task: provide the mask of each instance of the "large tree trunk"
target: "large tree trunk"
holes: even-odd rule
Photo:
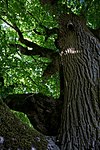
[[[61,27],[58,42],[61,52],[60,51],[61,58],[61,62],[63,66],[64,80],[64,101],[62,115],[61,120],[61,124],[58,138],[61,146],[61,150],[99,150],[100,146],[100,128],[99,123],[100,111],[99,106],[100,94],[99,96],[100,90],[100,81],[99,83],[100,77],[100,54],[99,49],[100,51],[100,46],[98,40],[95,38],[93,36],[86,28],[87,27],[83,24],[81,19],[80,19],[76,16],[70,15],[66,15],[68,16],[63,16],[61,20],[60,21]]]

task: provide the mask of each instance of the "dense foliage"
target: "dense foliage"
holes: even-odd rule
[[[59,86],[58,75],[57,73],[56,78],[52,76],[51,79],[48,79],[42,78],[43,71],[46,67],[50,61],[51,60],[49,60],[45,58],[41,58],[38,56],[25,56],[21,55],[17,48],[14,48],[10,46],[10,44],[17,43],[19,43],[18,38],[18,36],[14,30],[5,22],[4,23],[2,19],[5,19],[10,25],[12,22],[16,22],[16,23],[19,27],[23,33],[24,37],[44,47],[49,47],[53,49],[55,49],[53,42],[54,41],[54,37],[50,37],[45,43],[45,39],[43,35],[38,36],[35,34],[33,29],[35,29],[39,32],[44,32],[42,28],[38,25],[41,24],[48,26],[46,27],[51,27],[56,25],[56,24],[53,20],[52,16],[46,13],[40,5],[38,1],[31,1],[33,2],[27,1],[9,1],[8,5],[7,7],[6,1],[1,1],[0,13],[2,17],[1,18],[1,20],[0,25],[1,23],[0,38],[0,45],[1,49],[0,54],[1,59],[0,63],[1,65],[0,72],[0,76],[3,76],[4,80],[4,87],[2,87],[2,92],[6,94],[11,93],[28,93],[32,92],[33,93],[40,92],[55,96],[56,98],[59,94],[59,88],[57,91],[57,86]]]

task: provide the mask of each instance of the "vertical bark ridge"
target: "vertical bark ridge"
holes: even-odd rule
[[[99,103],[98,105],[99,98],[98,96],[100,91],[99,87],[100,71],[100,62],[99,64],[100,58],[99,49],[95,46],[99,43],[98,42],[92,35],[89,31],[85,29],[85,28],[80,22],[77,18],[73,17],[73,18],[74,19],[70,18],[75,27],[75,28],[72,32],[68,29],[65,30],[65,24],[69,22],[69,21],[68,17],[67,19],[64,18],[65,23],[62,22],[63,24],[60,35],[59,42],[59,46],[61,50],[60,54],[63,67],[64,79],[64,101],[62,113],[61,124],[58,137],[61,143],[61,150],[99,150],[100,134],[100,127],[99,123],[100,119],[100,112]]]

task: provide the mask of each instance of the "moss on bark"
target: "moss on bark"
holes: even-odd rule
[[[10,149],[17,150],[17,149],[24,150],[31,150],[33,146],[36,150],[46,150],[47,148],[47,142],[44,135],[41,134],[34,129],[29,127],[29,126],[20,121],[11,111],[6,104],[4,104],[0,99],[0,148],[4,150]]]

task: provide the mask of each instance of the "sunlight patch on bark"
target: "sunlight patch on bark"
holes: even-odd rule
[[[80,51],[75,49],[76,48],[69,48],[63,51],[61,51],[60,56],[65,55],[69,54],[67,53],[71,54],[80,53]]]

